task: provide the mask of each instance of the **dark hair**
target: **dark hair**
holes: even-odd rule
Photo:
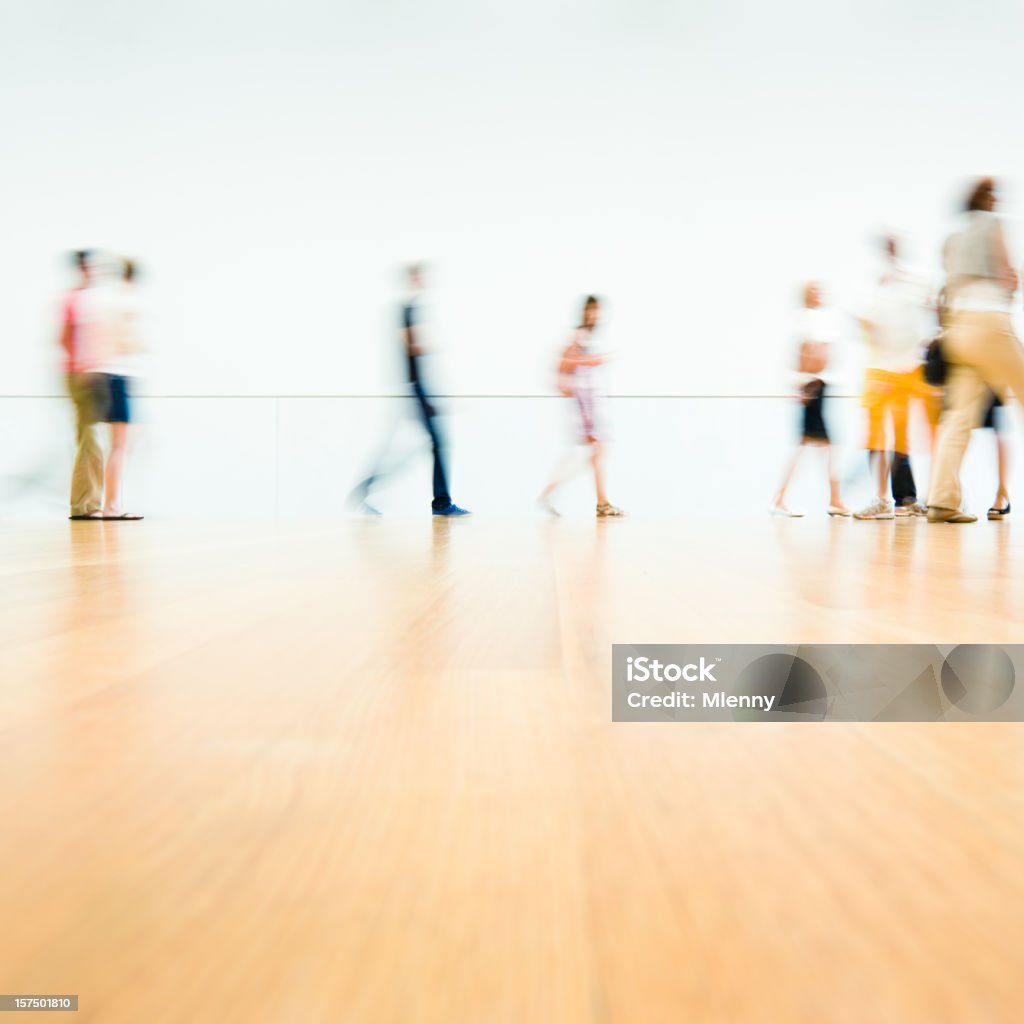
[[[90,250],[76,250],[71,255],[71,261],[74,267],[79,270],[84,271],[88,269],[91,256]]]
[[[969,212],[989,209],[991,201],[994,197],[996,186],[994,179],[990,177],[986,177],[979,180],[972,188],[965,203],[965,210]]]
[[[122,279],[127,282],[131,282],[136,278],[137,268],[133,260],[125,257],[122,261]]]
[[[601,305],[600,304],[600,298],[594,295],[587,295],[582,305],[581,318],[581,327],[584,325],[586,312],[589,308]]]

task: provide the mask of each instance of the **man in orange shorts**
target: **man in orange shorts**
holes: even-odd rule
[[[918,500],[909,458],[908,422],[911,399],[922,399],[933,434],[941,411],[942,393],[926,383],[923,376],[922,359],[923,346],[930,333],[927,290],[923,282],[899,263],[896,239],[887,236],[883,243],[888,265],[861,320],[870,349],[863,400],[868,420],[867,448],[876,474],[877,490],[874,500],[854,515],[860,519],[891,519],[898,515],[925,515],[927,510]],[[890,474],[894,501],[888,498]]]

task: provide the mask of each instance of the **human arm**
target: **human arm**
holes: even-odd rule
[[[992,240],[999,280],[1008,290],[1011,294],[1016,291],[1019,283],[1018,276],[1010,261],[1001,224],[997,219],[994,223]]]

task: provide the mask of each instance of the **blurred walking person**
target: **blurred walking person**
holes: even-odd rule
[[[450,493],[445,459],[444,440],[434,399],[429,392],[424,363],[427,352],[424,327],[423,293],[424,289],[423,270],[419,265],[410,265],[406,271],[407,295],[400,308],[400,333],[408,385],[412,396],[415,412],[429,439],[433,458],[433,480],[432,515],[442,517],[461,517],[472,514],[453,502]],[[354,488],[348,500],[360,511],[370,514],[380,514],[369,502],[373,489],[389,472],[387,467],[391,443],[389,437],[370,474]]]
[[[94,300],[93,271],[88,250],[74,252],[72,258],[77,280],[63,297],[59,344],[63,350],[66,386],[74,408],[76,447],[70,486],[70,518],[77,521],[95,518],[101,512],[103,488],[103,454],[98,435],[97,425],[101,411],[103,379],[95,371],[95,350],[97,346],[98,312]]]
[[[896,238],[889,236],[883,242],[887,266],[860,320],[869,348],[864,384],[863,404],[867,412],[868,424],[867,450],[877,484],[876,496],[866,507],[854,513],[856,519],[891,519],[898,515],[925,515],[928,509],[917,501],[917,490],[910,462],[908,428],[911,399],[921,393],[923,355],[925,344],[932,333],[928,312],[929,300],[926,282],[900,263]],[[889,500],[890,474],[893,500]]]
[[[137,268],[132,260],[123,259],[118,262],[118,280],[100,287],[100,314],[102,322],[101,353],[96,357],[95,370],[103,377],[103,408],[98,415],[110,427],[110,442],[104,477],[104,499],[100,517],[105,520],[138,521],[143,515],[123,511],[120,504],[132,412],[132,391],[139,372],[139,360],[142,350],[139,328],[139,313],[135,281]]]
[[[588,296],[584,301],[580,323],[574,331],[561,356],[558,369],[559,391],[574,400],[578,421],[578,440],[587,447],[595,485],[597,518],[615,518],[625,516],[624,512],[609,501],[605,487],[605,406],[606,398],[601,369],[608,357],[593,350],[593,336],[600,322],[600,300],[595,296]],[[541,510],[555,516],[559,515],[552,502],[554,492],[572,476],[563,466],[543,490],[538,501]]]
[[[983,178],[972,188],[966,202],[962,225],[950,236],[945,247],[947,326],[942,335],[942,353],[947,366],[947,406],[941,417],[929,493],[929,522],[970,523],[977,517],[961,510],[960,467],[972,430],[982,422],[990,390],[1001,396],[1011,389],[1018,401],[1024,400],[1024,350],[1013,331],[1009,307],[1019,282],[1007,251],[1001,222],[995,211],[998,203],[996,184],[993,178]]]
[[[824,307],[821,290],[817,282],[810,282],[804,287],[803,306],[797,318],[798,351],[797,364],[797,396],[802,405],[802,421],[799,445],[788,463],[779,489],[774,496],[770,510],[773,515],[796,518],[804,514],[788,509],[785,500],[787,490],[804,450],[809,447],[824,448],[829,485],[828,516],[850,516],[850,511],[842,502],[839,482],[834,469],[831,442],[826,422],[825,411],[828,371],[837,334],[831,315]]]

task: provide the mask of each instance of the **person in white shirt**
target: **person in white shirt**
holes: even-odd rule
[[[934,334],[927,281],[899,263],[896,239],[888,237],[883,240],[888,264],[859,320],[870,351],[865,372],[863,404],[868,416],[868,453],[876,471],[877,489],[875,499],[853,515],[859,519],[891,519],[898,515],[926,515],[927,509],[916,501],[916,490],[909,461],[908,421],[911,398],[921,393],[921,371],[925,342]],[[899,508],[888,498],[890,467],[894,500],[899,492]],[[888,434],[889,424],[892,428],[891,446]]]
[[[950,237],[945,247],[947,321],[942,338],[942,351],[947,367],[947,407],[941,418],[929,490],[929,523],[972,523],[977,517],[961,510],[960,467],[972,430],[980,424],[992,392],[1012,391],[1018,401],[1024,401],[1024,349],[1014,333],[1010,312],[1012,298],[1018,287],[1018,278],[1009,257],[1001,223],[996,213],[998,188],[992,178],[978,180],[967,198],[962,226]]]
[[[790,510],[785,503],[785,495],[803,451],[809,446],[822,447],[826,453],[830,493],[828,512],[829,516],[849,516],[850,512],[841,499],[839,482],[834,470],[831,443],[824,414],[831,350],[838,336],[831,313],[824,307],[820,285],[810,281],[804,288],[803,306],[797,317],[798,357],[797,362],[797,396],[803,407],[800,443],[786,468],[781,485],[772,500],[771,514],[796,518],[802,514]]]
[[[140,514],[123,511],[120,503],[130,424],[132,417],[132,384],[138,373],[138,361],[142,348],[138,326],[139,316],[135,286],[136,268],[133,260],[117,260],[118,278],[98,288],[104,324],[101,350],[97,355],[94,370],[105,379],[105,406],[99,418],[110,426],[110,445],[104,473],[104,502],[98,517],[107,520],[137,521],[143,518]]]

